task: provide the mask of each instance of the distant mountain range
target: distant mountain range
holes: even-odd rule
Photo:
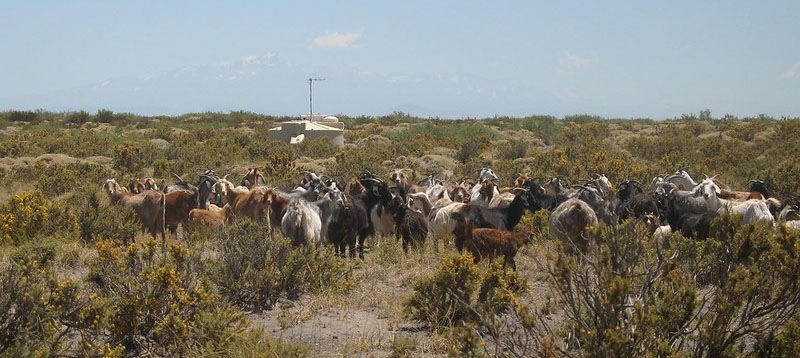
[[[368,73],[344,66],[336,67],[322,67],[295,64],[278,56],[267,55],[259,57],[250,56],[238,61],[128,77],[113,78],[97,83],[45,93],[0,98],[0,110],[14,109],[85,110],[92,112],[102,108],[118,112],[129,112],[147,115],[164,114],[178,114],[190,112],[243,110],[275,115],[295,115],[308,112],[308,77],[325,77],[326,81],[314,82],[314,111],[319,113],[356,115],[379,115],[400,111],[423,117],[455,118],[560,113],[574,113],[574,105],[542,89],[500,82],[463,74],[429,74],[421,75]]]

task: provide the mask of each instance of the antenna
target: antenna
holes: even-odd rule
[[[309,120],[311,120],[313,116],[312,95],[312,85],[313,81],[322,81],[326,79],[324,78],[308,78],[307,80],[309,84]]]

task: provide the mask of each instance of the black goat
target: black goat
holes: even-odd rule
[[[413,242],[419,242],[424,243],[428,232],[428,225],[426,217],[422,214],[412,209],[402,201],[401,197],[395,197],[392,201],[391,205],[394,212],[395,228],[395,236],[398,240],[402,237],[404,251],[408,251],[408,246]]]

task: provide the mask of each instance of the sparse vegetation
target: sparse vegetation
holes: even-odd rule
[[[400,244],[390,237],[368,238],[366,260],[337,259],[328,247],[295,247],[266,225],[241,219],[223,228],[169,238],[164,245],[144,234],[133,210],[110,206],[100,188],[105,179],[153,176],[160,185],[170,181],[173,171],[194,183],[198,167],[242,175],[245,167],[260,167],[269,185],[289,190],[306,168],[343,181],[367,170],[385,179],[390,168],[410,168],[414,182],[430,172],[446,180],[477,176],[479,168],[492,167],[505,187],[522,171],[536,177],[563,175],[574,184],[594,172],[605,173],[614,183],[631,178],[647,184],[653,176],[689,166],[693,175],[714,175],[733,188],[743,191],[750,179],[761,179],[776,193],[800,192],[800,119],[775,120],[766,116],[714,118],[709,110],[665,121],[610,119],[587,115],[448,121],[417,118],[400,112],[378,118],[338,116],[347,125],[345,148],[338,148],[325,138],[293,146],[268,140],[265,131],[283,118],[246,112],[208,113],[148,117],[102,110],[95,112],[0,111],[0,271],[0,356],[37,356],[121,357],[142,355],[223,357],[268,356],[304,357],[334,352],[411,356],[672,357],[794,357],[800,350],[800,262],[797,254],[800,238],[797,233],[738,223],[735,217],[723,216],[712,223],[710,239],[700,242],[673,235],[664,242],[653,241],[637,221],[615,227],[599,225],[588,231],[592,244],[581,257],[548,238],[548,212],[526,214],[516,229],[533,229],[535,240],[517,254],[517,271],[504,272],[499,263],[475,265],[469,255],[457,256],[449,235],[429,240],[419,249],[404,253]],[[328,326],[312,332],[315,340],[302,339],[309,327]]]

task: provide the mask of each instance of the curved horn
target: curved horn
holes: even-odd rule
[[[637,180],[629,180],[629,182],[637,184],[638,186],[642,186],[642,183]]]
[[[260,173],[257,173],[257,177],[261,179],[264,185],[265,184],[266,186],[266,181],[264,176]]]
[[[185,182],[180,176],[175,173],[171,173],[172,176],[177,179],[179,183],[183,183]]]
[[[222,179],[227,180],[228,176],[232,174],[233,173],[227,173],[229,174],[225,174]]]
[[[692,167],[689,165],[686,166],[682,167],[678,169],[678,172],[687,170],[688,169]]]

